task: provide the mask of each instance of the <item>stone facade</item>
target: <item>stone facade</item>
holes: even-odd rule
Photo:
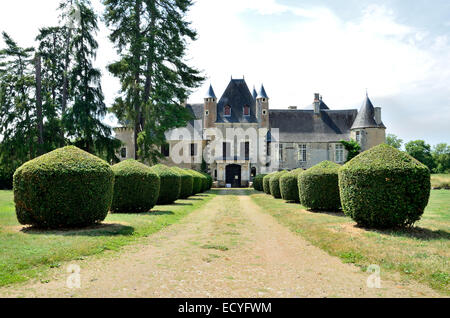
[[[313,103],[304,109],[298,109],[292,106],[285,110],[270,110],[269,99],[263,85],[258,94],[254,88],[252,94],[243,79],[231,81],[220,99],[217,99],[211,85],[202,104],[185,104],[195,119],[184,128],[167,132],[166,137],[169,148],[165,158],[160,162],[167,165],[200,170],[203,161],[207,162],[207,169],[219,186],[247,186],[255,174],[271,172],[282,169],[291,170],[299,168],[307,169],[325,160],[343,164],[348,156],[340,141],[353,139],[359,142],[364,151],[385,141],[385,127],[381,120],[381,108],[374,108],[367,96],[359,113],[356,109],[342,110],[330,110],[319,94],[315,94]],[[134,155],[133,130],[126,128],[115,128],[116,137],[123,142],[123,149],[118,154],[121,159],[129,159]]]

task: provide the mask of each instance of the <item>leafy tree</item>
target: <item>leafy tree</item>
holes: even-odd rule
[[[38,150],[35,143],[38,141],[37,124],[34,93],[35,95],[35,82],[34,71],[33,48],[22,48],[7,34],[3,32],[3,39],[6,45],[6,49],[0,50],[0,136],[2,136],[0,147],[0,163],[3,170],[12,171],[24,162],[35,157]]]
[[[403,140],[398,137],[394,134],[387,134],[386,140],[386,144],[387,144],[395,148],[400,150],[401,146],[402,148]]]
[[[73,103],[64,115],[63,120],[68,136],[74,138],[72,141],[76,146],[92,153],[100,153],[106,155],[110,161],[115,157],[114,153],[116,148],[120,147],[120,142],[111,137],[111,128],[102,122],[102,118],[106,115],[107,111],[101,86],[101,72],[93,66],[92,62],[95,58],[98,44],[94,37],[95,33],[98,29],[97,21],[98,19],[90,4],[90,1],[78,1],[79,19],[78,24],[73,31],[73,40],[71,44],[73,51],[73,67],[70,73],[71,98]]]
[[[353,140],[348,141],[342,140],[341,139],[340,143],[343,144],[345,149],[347,150],[348,154],[346,162],[350,161],[352,159],[358,155],[361,151],[361,147],[359,143]]]
[[[433,147],[432,154],[432,156],[436,166],[433,171],[433,172],[438,173],[450,173],[450,146],[445,143],[439,143]]]
[[[185,20],[185,16],[192,4],[192,0],[103,0],[106,9],[104,15],[106,23],[111,28],[110,39],[115,44],[121,59],[109,66],[109,71],[114,75],[119,78],[122,84],[121,91],[112,108],[121,123],[133,126],[136,149],[135,157],[140,159],[155,162],[161,157],[160,148],[165,142],[165,132],[169,129],[184,126],[191,117],[189,112],[181,105],[187,98],[193,88],[197,88],[204,78],[200,75],[199,71],[187,65],[185,61],[187,41],[196,39],[196,32],[190,28],[190,23]]]
[[[431,154],[431,148],[429,144],[427,144],[422,140],[414,140],[416,141],[411,141],[405,144],[405,149],[407,153],[419,161],[427,166],[430,170],[434,170],[435,164],[433,158]]]

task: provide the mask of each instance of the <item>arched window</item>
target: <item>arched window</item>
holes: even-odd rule
[[[231,117],[231,106],[227,105],[224,108],[224,116],[227,117]]]
[[[250,107],[247,105],[245,105],[244,108],[244,116],[250,116]]]

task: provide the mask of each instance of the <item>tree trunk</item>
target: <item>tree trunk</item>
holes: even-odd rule
[[[137,142],[139,134],[142,130],[141,124],[142,116],[142,111],[140,95],[140,74],[141,54],[142,43],[141,45],[142,38],[140,26],[141,22],[141,16],[142,1],[137,0],[135,4],[134,29],[135,34],[134,34],[136,42],[134,45],[133,53],[134,67],[134,77],[135,82],[134,95],[134,106],[135,116],[134,139],[135,151],[134,155],[136,160],[138,160],[138,144]]]
[[[35,66],[36,88],[36,102],[37,114],[38,136],[38,153],[41,154],[43,153],[43,142],[44,144],[43,135],[43,123],[42,100],[42,87],[41,64],[41,58],[39,54],[36,54],[35,59]]]

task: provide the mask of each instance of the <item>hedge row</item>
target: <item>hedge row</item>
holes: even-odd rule
[[[69,146],[51,152],[28,162],[17,169],[13,177],[14,198],[17,218],[21,224],[45,228],[68,228],[88,226],[104,220],[109,211],[117,213],[136,213],[149,211],[157,204],[169,204],[180,198],[186,198],[190,196],[210,189],[212,185],[212,177],[195,171],[158,165],[149,167],[134,160],[127,160],[111,167],[103,160],[73,146]]]
[[[334,211],[342,209],[345,214],[350,217],[361,226],[377,228],[386,228],[410,226],[420,219],[428,202],[430,194],[430,172],[427,167],[409,155],[385,144],[381,144],[357,156],[343,166],[327,161],[321,163],[304,172],[298,169],[288,173],[284,172],[278,172],[257,178],[263,180],[262,189],[265,193],[270,194],[277,198],[281,197],[288,201],[300,202],[303,206],[313,210],[327,210]],[[257,182],[255,189],[261,191],[261,186]],[[294,194],[298,188],[298,199]]]
[[[260,175],[256,175],[253,179],[253,188],[258,191],[263,191],[263,178],[267,175],[265,174],[258,174]]]

